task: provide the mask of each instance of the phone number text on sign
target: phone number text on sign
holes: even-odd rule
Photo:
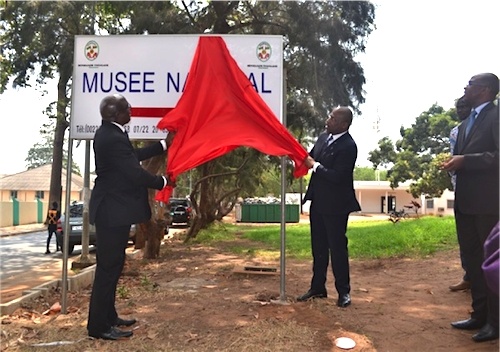
[[[157,134],[159,139],[166,137],[168,130],[160,129],[156,126],[158,119],[137,119],[139,123],[134,122],[133,120],[128,124],[123,127],[127,133],[132,133],[136,135],[146,135]],[[76,129],[78,133],[90,133],[94,134],[101,125],[86,125],[76,125]]]
[[[124,127],[127,132],[127,133],[142,134],[159,134],[159,139],[161,134],[166,134],[168,130],[160,129],[155,125],[141,124],[131,124],[129,125],[125,125]]]

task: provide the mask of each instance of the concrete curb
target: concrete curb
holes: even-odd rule
[[[47,296],[50,290],[60,288],[62,288],[62,280],[54,280],[22,292],[22,296],[6,303],[0,304],[0,315],[9,315],[26,303],[34,299]],[[92,284],[95,276],[95,270],[96,264],[83,269],[78,273],[70,277],[68,277],[67,282],[68,291],[74,292],[82,289]],[[137,258],[142,252],[142,250],[133,250],[132,252],[125,254],[131,259]]]
[[[47,230],[46,226],[39,227],[37,226],[38,227],[23,228],[17,227],[19,228],[10,227],[4,228],[0,228],[0,237],[7,237],[38,232],[47,231]]]

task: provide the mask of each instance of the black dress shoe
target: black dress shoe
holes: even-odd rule
[[[338,300],[337,305],[340,307],[344,308],[350,305],[351,303],[351,299],[350,294],[342,294],[341,296],[340,294]]]
[[[474,318],[470,318],[470,319],[460,321],[452,322],[451,324],[453,328],[464,330],[472,330],[479,329],[484,326],[485,322]]]
[[[304,294],[300,296],[297,297],[297,301],[306,301],[311,299],[320,298],[327,298],[327,294],[326,290],[324,291],[319,291],[309,290]]]
[[[124,319],[118,317],[116,321],[116,326],[127,326],[125,327],[131,326],[137,322],[137,320],[136,319],[132,319],[128,320]]]
[[[486,324],[475,334],[471,338],[476,342],[482,342],[487,341],[494,340],[499,338],[499,332],[498,328],[494,328],[491,324]]]
[[[108,340],[118,340],[122,338],[129,337],[133,335],[133,331],[123,331],[115,327],[111,327],[107,332],[99,333],[90,333],[89,331],[89,336],[96,338]]]

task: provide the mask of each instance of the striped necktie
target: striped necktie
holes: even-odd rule
[[[331,134],[330,133],[326,141],[326,145],[329,146],[333,141],[333,135]]]

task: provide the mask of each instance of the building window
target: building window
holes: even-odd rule
[[[36,193],[35,198],[38,199],[44,199],[44,191],[36,191]]]
[[[11,199],[17,199],[18,195],[18,191],[12,191],[11,189],[10,193]]]
[[[449,209],[453,209],[454,207],[454,200],[452,199],[448,199],[447,202],[447,208]]]
[[[434,199],[426,199],[426,208],[429,209],[433,209],[434,207]]]

